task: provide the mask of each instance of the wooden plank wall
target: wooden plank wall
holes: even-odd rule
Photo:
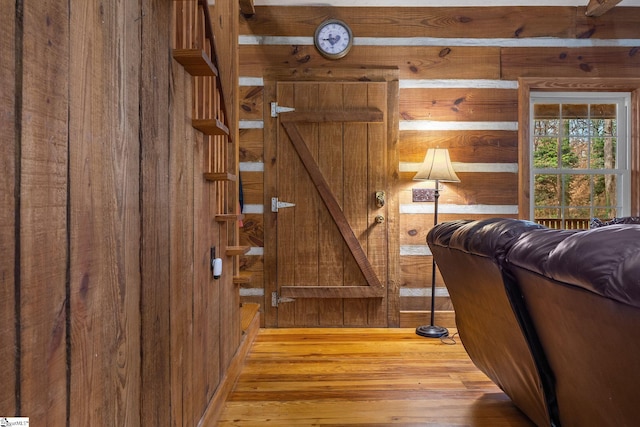
[[[205,149],[202,134],[192,127],[192,78],[171,58],[172,2],[152,0],[86,2],[81,0],[50,0],[43,2],[20,0],[4,4],[0,20],[0,243],[0,416],[27,416],[32,423],[60,426],[195,426],[201,421],[237,353],[242,338],[237,290],[232,282],[233,268],[226,269],[221,280],[214,283],[210,269],[210,246],[226,246],[227,232],[213,218],[217,190],[203,178]]]
[[[124,4],[113,2],[95,3],[72,0],[70,13],[72,29],[69,55],[71,63],[69,82],[83,82],[82,86],[71,83],[69,92],[70,110],[69,154],[70,284],[70,402],[86,401],[86,405],[70,412],[71,425],[94,425],[108,420],[116,424],[119,419],[128,423],[136,422],[140,409],[140,311],[140,188],[139,117],[140,41],[139,2]],[[104,394],[112,394],[112,399],[105,401]],[[90,45],[94,48],[84,51]]]
[[[171,340],[166,331],[171,330],[170,308],[170,260],[172,255],[168,237],[170,233],[170,208],[168,210],[170,181],[171,125],[173,121],[167,119],[174,116],[177,122],[178,105],[170,102],[188,88],[179,85],[170,93],[172,79],[170,62],[166,60],[171,38],[171,9],[164,0],[141,0],[139,5],[146,15],[141,21],[141,32],[140,95],[142,102],[140,108],[140,160],[142,167],[140,174],[140,183],[142,190],[140,213],[143,219],[140,230],[142,243],[140,259],[141,288],[140,292],[141,328],[145,337],[141,343],[141,412],[142,425],[164,425],[170,418],[170,388],[171,384],[170,369]]]
[[[18,243],[19,271],[16,278],[19,284],[18,325],[20,352],[33,356],[21,359],[19,404],[22,411],[37,419],[46,419],[55,424],[64,424],[66,416],[66,371],[67,365],[65,337],[68,333],[66,288],[68,251],[67,229],[68,207],[68,99],[68,75],[70,63],[67,47],[68,35],[68,4],[60,4],[56,8],[30,2],[22,5],[23,29],[21,36],[21,45],[25,54],[20,58],[21,85],[16,87],[21,109],[15,113],[20,115],[19,147],[21,160],[17,174],[20,208],[16,219],[19,223]],[[42,73],[48,75],[51,79],[31,79]]]
[[[238,124],[239,107],[237,89],[239,58],[237,46],[239,7],[239,2],[234,0],[216,2],[215,7],[210,7],[210,15],[214,26],[213,30],[215,39],[222,85],[225,89],[225,109],[230,127],[229,140],[234,143],[227,143],[228,154],[225,165],[226,171],[238,176],[238,163],[239,133]],[[224,372],[229,366],[239,344],[239,336],[236,332],[240,329],[239,318],[229,311],[237,308],[240,303],[238,288],[229,281],[222,287],[220,297],[221,309],[223,313],[220,333],[225,338],[220,341],[224,345],[221,349],[221,368]],[[237,245],[239,241],[239,230],[236,222],[221,223],[220,244]],[[228,212],[238,212],[238,182],[234,181],[227,184],[228,195],[226,208]],[[238,257],[230,257],[225,259],[225,269],[231,274],[236,275],[239,270],[239,264]]]
[[[242,17],[240,21],[240,166],[244,188],[246,217],[242,234],[243,243],[253,247],[243,259],[243,269],[252,272],[252,282],[241,288],[242,300],[269,304],[269,296],[264,296],[263,269],[264,246],[263,223],[263,106],[272,100],[263,98],[264,70],[276,68],[318,68],[396,66],[400,73],[400,138],[399,151],[400,185],[394,189],[400,200],[400,234],[392,237],[400,240],[401,283],[393,310],[400,311],[400,326],[415,326],[426,321],[425,310],[429,303],[431,261],[425,238],[433,223],[433,204],[412,202],[412,189],[420,186],[412,178],[428,147],[448,147],[461,180],[460,184],[446,184],[440,199],[440,221],[462,218],[518,217],[517,79],[524,76],[597,78],[602,77],[640,77],[640,8],[617,7],[600,18],[586,18],[584,7],[468,7],[464,8],[340,7],[316,7],[256,6],[255,15]],[[317,25],[329,18],[340,18],[351,25],[356,42],[347,57],[337,61],[323,59],[313,47],[312,36]],[[452,308],[442,281],[438,276],[437,309],[443,312]]]
[[[16,14],[15,2],[3,2],[4,13],[0,17],[0,79],[3,83],[0,92],[0,171],[0,243],[0,362],[0,377],[4,383],[3,390],[0,394],[0,412],[10,415],[9,409],[18,407],[17,388],[17,379],[18,375],[15,355],[17,350],[16,317],[16,231],[17,204],[16,181],[16,152],[20,150],[20,145],[9,143],[16,140],[19,121],[15,114],[16,106],[20,101],[16,96],[16,87],[20,82],[15,77],[20,66],[16,61],[15,49],[16,38],[20,39],[22,34],[16,34],[15,18]]]

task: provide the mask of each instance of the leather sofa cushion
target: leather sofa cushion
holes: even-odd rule
[[[507,252],[523,233],[537,229],[545,229],[540,225],[529,221],[501,218],[492,218],[478,221],[459,221],[450,223],[443,227],[439,226],[436,236],[431,236],[433,243],[459,250],[476,255],[489,257],[501,266],[504,262]],[[431,235],[428,235],[428,242]]]
[[[584,231],[539,230],[524,235],[511,249],[508,255],[508,261],[515,265],[538,273],[558,281],[578,286],[604,297],[640,308],[640,225],[613,225]],[[558,245],[550,251],[548,248]]]

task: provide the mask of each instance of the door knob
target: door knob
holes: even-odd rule
[[[384,223],[385,219],[384,216],[380,215],[377,215],[375,218],[375,222],[379,224]]]
[[[376,204],[378,208],[380,208],[384,207],[385,203],[385,192],[383,191],[376,191],[375,195],[376,199]]]

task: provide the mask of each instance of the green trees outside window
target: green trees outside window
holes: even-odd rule
[[[537,104],[533,105],[533,147],[532,158],[534,209],[534,219],[559,219],[562,228],[575,228],[570,223],[575,220],[587,220],[592,217],[607,218],[615,217],[619,207],[617,181],[618,108],[618,104],[566,103],[557,103]]]

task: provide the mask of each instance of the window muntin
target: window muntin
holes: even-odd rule
[[[628,152],[628,115],[629,93],[535,93],[531,92],[531,103],[532,131],[530,137],[531,160],[530,169],[532,178],[530,192],[533,197],[530,215],[536,221],[565,228],[581,228],[591,217],[606,218],[628,215],[630,202]]]

